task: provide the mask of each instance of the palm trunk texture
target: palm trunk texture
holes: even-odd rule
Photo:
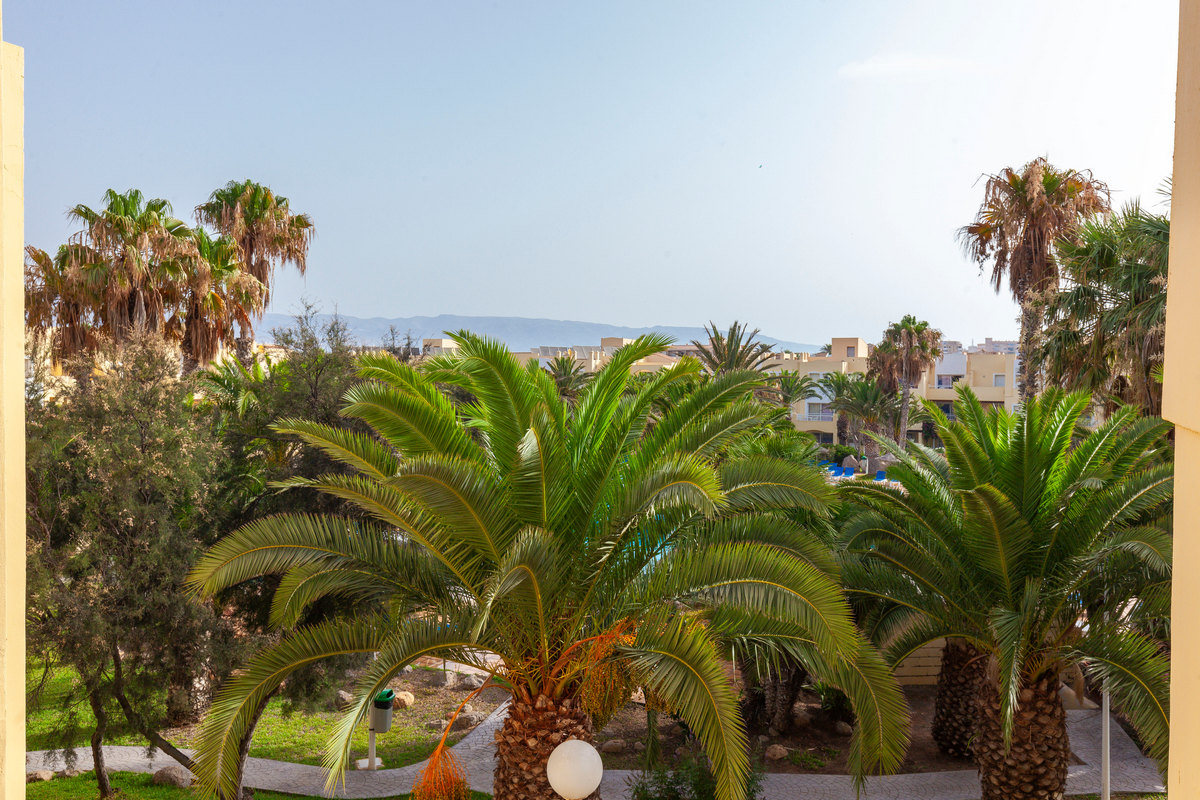
[[[972,745],[978,725],[978,700],[986,675],[987,662],[973,646],[961,639],[947,639],[943,650],[935,697],[935,704],[931,735],[942,754],[968,759],[972,754]]]
[[[1018,393],[1022,404],[1036,397],[1037,392],[1038,376],[1037,370],[1033,368],[1035,341],[1039,326],[1039,315],[1030,302],[1029,295],[1025,292],[1022,304],[1019,355],[1020,362],[1017,373]]]
[[[1061,800],[1064,796],[1069,755],[1065,713],[1058,692],[1059,680],[1055,673],[1041,675],[1033,684],[1022,689],[1015,714],[1010,748],[1006,750],[1003,739],[998,689],[993,681],[986,681],[980,696],[980,724],[974,752],[979,769],[983,800]]]
[[[557,701],[540,694],[532,704],[514,698],[502,727],[495,735],[497,764],[494,775],[493,793],[495,800],[560,800],[549,784],[546,774],[546,763],[553,749],[563,741],[574,738],[589,742],[593,740],[590,720],[580,707],[579,702],[570,698]],[[599,800],[599,794],[594,792],[588,800]]]

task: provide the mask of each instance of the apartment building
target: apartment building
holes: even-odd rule
[[[1015,348],[1010,352],[1007,346],[1014,343],[987,338],[984,345],[963,349],[961,342],[949,342],[942,355],[913,388],[913,394],[935,402],[948,414],[952,414],[951,405],[956,396],[955,387],[963,383],[970,386],[984,404],[1011,410],[1017,402]],[[832,339],[829,353],[777,353],[761,366],[768,375],[789,372],[807,375],[817,382],[832,372],[851,374],[867,372],[872,345],[860,337],[839,337]],[[588,372],[596,371],[621,347],[634,340],[609,336],[602,339],[600,345],[546,346],[513,353],[523,364],[535,360],[543,363],[558,356],[570,355]],[[793,405],[791,415],[795,428],[812,434],[822,443],[831,444],[836,442],[836,420],[827,393]],[[632,365],[633,373],[653,372],[676,363],[683,357],[696,357],[697,347],[689,343],[675,343],[663,352],[646,357]],[[452,352],[458,348],[451,339],[424,339],[421,352],[429,356]],[[908,432],[911,439],[921,440],[921,425],[914,425]]]
[[[948,415],[952,415],[952,403],[956,396],[956,385],[969,385],[985,406],[996,406],[1011,410],[1019,400],[1016,387],[1016,354],[1007,352],[968,352],[961,350],[961,343],[953,342],[950,351],[943,354],[912,389],[913,395],[933,401]],[[803,354],[804,370],[815,380],[821,380],[828,372],[864,373],[868,370],[867,343],[861,339],[842,338],[833,340],[832,354],[824,355]],[[823,395],[797,404],[793,409],[793,422],[798,429],[812,433],[821,443],[836,443],[836,416],[829,406],[830,397]],[[917,425],[908,429],[909,438],[920,441],[922,427]]]

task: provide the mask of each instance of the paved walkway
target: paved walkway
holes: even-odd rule
[[[969,800],[980,797],[978,777],[972,770],[871,777],[862,796],[870,800]],[[1071,750],[1085,763],[1069,767],[1068,794],[1098,793],[1100,786],[1100,710],[1073,710],[1067,712]],[[319,767],[252,758],[247,763],[244,783],[250,787],[304,795],[325,795],[325,771]],[[1165,792],[1155,764],[1145,757],[1117,723],[1112,724],[1112,791],[1116,792]],[[846,800],[855,796],[852,780],[844,775],[771,774],[765,777],[764,800]],[[502,705],[453,748],[474,790],[491,793],[494,754],[493,735],[503,722],[507,707]],[[407,793],[425,763],[376,771],[350,771],[335,795],[350,798],[375,798]],[[106,765],[117,771],[152,772],[177,762],[157,751],[149,758],[144,747],[105,746]],[[606,771],[600,792],[604,800],[627,800],[632,771]],[[50,757],[46,751],[27,753],[27,771],[65,768],[61,756]],[[92,769],[91,749],[79,748],[76,769]]]

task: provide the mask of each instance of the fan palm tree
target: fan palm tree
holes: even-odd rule
[[[707,342],[692,340],[691,344],[698,348],[698,358],[711,373],[718,374],[741,370],[763,370],[765,363],[773,357],[771,345],[756,340],[759,330],[747,331],[748,325],[734,321],[726,333],[721,333],[711,321],[705,328],[708,338]]]
[[[1161,410],[1161,389],[1152,372],[1163,360],[1167,263],[1170,223],[1168,216],[1148,213],[1135,202],[1110,219],[1096,218],[1082,225],[1074,241],[1060,243],[1059,256],[1064,286],[1040,303],[1046,330],[1037,355],[1051,385],[1091,391],[1099,403],[1114,398],[1121,402],[1137,404],[1152,416]]]
[[[932,407],[946,455],[924,448],[891,448],[901,461],[888,472],[903,488],[877,484],[845,486],[845,497],[865,510],[849,520],[844,530],[847,549],[860,560],[850,580],[858,593],[881,600],[882,613],[869,624],[895,664],[928,643],[947,637],[963,642],[963,658],[981,658],[984,665],[973,751],[980,771],[984,800],[1063,797],[1069,753],[1064,711],[1059,693],[1061,674],[1076,667],[1102,682],[1156,758],[1165,765],[1168,730],[1168,660],[1158,643],[1126,621],[1131,599],[1169,579],[1171,536],[1159,523],[1172,498],[1172,465],[1162,457],[1167,424],[1124,407],[1092,433],[1078,426],[1091,397],[1050,390],[1016,412],[986,411],[968,387],[959,387],[953,424]]]
[[[549,360],[544,369],[554,381],[560,395],[565,399],[573,400],[587,383],[591,376],[585,369],[572,355],[559,355]]]
[[[1037,380],[1032,367],[1038,329],[1038,315],[1031,302],[1036,294],[1057,288],[1058,269],[1054,251],[1056,242],[1063,238],[1072,239],[1082,219],[1109,211],[1109,190],[1104,183],[1094,178],[1090,172],[1056,168],[1043,157],[1038,157],[1017,171],[1007,167],[998,174],[987,176],[983,201],[973,222],[960,229],[958,237],[968,256],[982,267],[990,265],[993,287],[998,293],[1007,281],[1009,290],[1016,302],[1021,305],[1020,392],[1023,402],[1031,399],[1037,392]]]
[[[276,194],[269,188],[249,180],[231,182],[213,192],[208,200],[195,209],[197,221],[211,226],[220,234],[236,243],[238,258],[243,270],[262,284],[262,309],[268,305],[275,268],[290,262],[302,276],[306,270],[308,249],[314,232],[313,224],[308,214],[293,214],[287,198]],[[254,330],[248,318],[240,324],[240,335],[237,342],[239,357],[247,364]],[[249,316],[261,320],[261,309]]]
[[[498,343],[463,332],[454,336],[460,349],[417,370],[382,352],[361,356],[362,383],[348,391],[345,414],[370,426],[370,436],[296,420],[279,425],[354,470],[292,483],[342,498],[359,513],[354,516],[281,515],[257,521],[225,537],[198,563],[191,580],[206,596],[261,574],[282,574],[272,616],[284,627],[294,625],[307,605],[328,593],[358,599],[354,616],[287,631],[277,644],[259,653],[220,692],[200,736],[196,774],[207,791],[235,792],[237,747],[257,704],[297,667],[334,654],[377,653],[357,684],[357,697],[324,756],[332,784],[346,764],[351,736],[379,689],[419,656],[436,654],[489,671],[489,683],[511,692],[512,703],[498,736],[494,791],[498,800],[554,797],[543,770],[550,751],[565,738],[592,739],[588,717],[598,726],[641,684],[658,705],[678,714],[703,743],[717,776],[719,800],[741,799],[748,767],[746,736],[722,658],[733,652],[779,653],[800,659],[811,672],[843,688],[856,704],[859,721],[851,762],[861,772],[895,768],[903,754],[907,721],[903,700],[878,654],[855,628],[837,581],[833,556],[817,537],[788,517],[798,509],[826,518],[830,491],[816,469],[765,455],[735,455],[735,444],[754,433],[767,408],[750,398],[760,381],[755,372],[729,372],[705,382],[683,401],[651,417],[655,402],[669,386],[698,376],[699,364],[687,359],[627,392],[631,364],[666,347],[668,339],[648,335],[619,350],[582,391],[575,405],[564,402],[546,371],[521,365]],[[437,386],[458,386],[476,400],[456,408]],[[426,780],[444,779],[448,755],[439,745]]]
[[[165,200],[157,198],[146,199],[140,191],[132,189],[122,194],[110,189],[104,195],[104,204],[98,211],[80,203],[68,212],[69,219],[83,224],[85,228],[70,238],[65,251],[65,266],[77,272],[78,279],[96,299],[96,313],[106,334],[115,341],[122,341],[138,329],[162,333],[169,311],[178,301],[178,292],[189,262],[196,253],[191,231],[182,221],[171,216],[171,205]]]
[[[901,393],[898,424],[899,433],[896,441],[902,443],[908,433],[911,393],[922,377],[936,362],[941,354],[941,332],[931,327],[927,321],[917,319],[914,315],[905,315],[900,322],[890,323],[883,333],[882,341],[872,352],[869,358],[870,370],[878,377],[885,388],[898,388]]]
[[[236,245],[225,236],[214,237],[201,227],[192,232],[197,250],[196,258],[190,263],[182,308],[182,325],[181,344],[185,374],[190,374],[200,365],[209,363],[225,348],[235,344],[235,327],[250,325],[250,318],[262,313],[264,288],[258,280],[241,269]]]
[[[35,336],[52,338],[49,344],[51,358],[57,363],[96,347],[96,297],[81,280],[78,272],[67,265],[67,246],[61,246],[54,256],[36,247],[28,246],[26,250],[24,291],[25,295],[25,325]]]

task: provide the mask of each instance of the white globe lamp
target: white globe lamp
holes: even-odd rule
[[[577,739],[570,739],[559,744],[550,755],[546,765],[547,777],[552,789],[565,800],[582,800],[592,794],[599,787],[603,772],[603,766],[601,756],[591,744]]]

